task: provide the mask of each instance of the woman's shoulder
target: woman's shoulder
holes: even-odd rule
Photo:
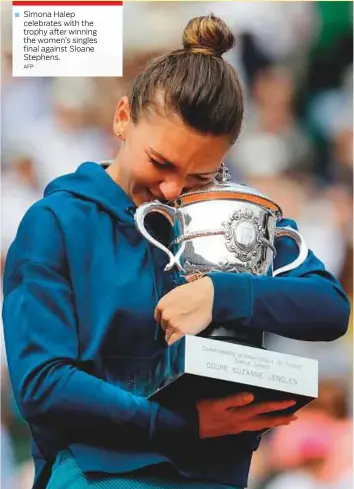
[[[65,256],[65,250],[67,246],[67,235],[70,233],[80,236],[85,221],[84,214],[81,209],[80,200],[69,194],[64,192],[59,192],[42,198],[30,206],[20,222],[15,238],[9,250],[11,256],[16,257],[16,261],[33,261],[47,263],[54,263],[58,262],[60,256]]]
[[[55,223],[60,227],[65,220],[71,221],[74,217],[76,221],[80,216],[84,217],[86,208],[88,203],[84,203],[81,199],[68,192],[61,191],[48,195],[46,195],[31,205],[25,214],[22,220],[21,225],[26,228],[41,227],[46,227],[49,222]]]

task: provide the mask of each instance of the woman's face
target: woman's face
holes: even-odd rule
[[[227,137],[201,134],[186,126],[176,114],[166,117],[150,112],[149,117],[141,116],[139,122],[134,124],[130,117],[128,100],[125,96],[118,104],[114,122],[114,131],[124,142],[110,173],[137,205],[156,199],[166,201],[176,199],[182,192],[195,188],[201,187],[213,181],[222,161],[230,147],[230,143]]]

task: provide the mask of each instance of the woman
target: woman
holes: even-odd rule
[[[130,95],[119,100],[114,121],[114,131],[123,144],[114,162],[108,167],[86,162],[73,174],[58,178],[47,187],[44,198],[33,206],[25,216],[7,258],[5,277],[4,323],[10,373],[17,403],[33,434],[33,454],[36,466],[35,488],[61,489],[108,488],[173,488],[226,489],[246,487],[251,455],[259,443],[259,430],[289,423],[295,418],[290,414],[267,416],[269,412],[288,408],[293,402],[251,404],[253,397],[247,393],[226,399],[206,400],[178,412],[167,409],[140,396],[134,374],[136,370],[148,372],[151,359],[183,334],[197,334],[214,321],[226,319],[250,328],[267,330],[291,337],[312,340],[331,340],[345,334],[349,310],[347,300],[340,286],[312,253],[301,267],[279,278],[213,273],[199,280],[176,287],[171,274],[162,271],[167,260],[160,250],[151,248],[134,227],[135,207],[154,198],[167,201],[177,197],[182,191],[212,182],[226,153],[237,138],[243,117],[242,91],[235,71],[220,56],[233,45],[234,38],[224,22],[212,16],[192,19],[183,33],[184,48],[156,59],[135,81]],[[291,260],[295,251],[286,239],[278,245],[278,264]]]

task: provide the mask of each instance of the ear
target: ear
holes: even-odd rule
[[[127,126],[131,118],[130,115],[130,107],[128,97],[124,96],[119,100],[117,105],[113,123],[113,130],[114,134],[116,134],[118,138],[124,140]]]

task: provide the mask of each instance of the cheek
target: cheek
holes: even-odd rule
[[[129,140],[126,142],[124,164],[126,177],[129,181],[131,186],[135,188],[138,187],[143,187],[149,185],[149,181],[154,181],[154,176],[155,170],[147,159],[145,153],[144,154],[134,146],[133,141]]]
[[[135,183],[138,186],[146,187],[150,187],[156,184],[160,181],[159,174],[152,166],[149,162],[142,162],[135,166],[131,173],[131,178]]]

